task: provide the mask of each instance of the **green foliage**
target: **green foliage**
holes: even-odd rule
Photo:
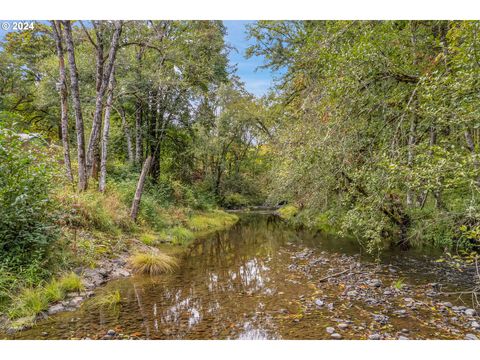
[[[226,195],[223,201],[223,206],[228,209],[233,209],[242,208],[248,205],[249,205],[249,201],[244,195],[237,193],[233,193]]]
[[[112,309],[116,309],[121,303],[121,295],[119,290],[113,290],[115,291],[111,291],[97,295],[92,301],[91,303],[95,306],[101,308]]]
[[[18,269],[38,261],[42,261],[50,244],[56,240],[58,232],[55,223],[55,205],[49,196],[53,186],[55,173],[54,163],[48,158],[55,154],[48,148],[27,134],[20,135],[6,129],[0,129],[0,266]]]
[[[277,212],[282,219],[286,220],[290,220],[295,216],[298,214],[299,210],[296,206],[292,205],[286,205],[277,210]]]
[[[171,238],[172,243],[177,244],[185,244],[189,242],[195,238],[194,234],[189,230],[185,228],[180,226],[176,226],[169,230],[169,234]]]
[[[79,276],[72,272],[65,276],[60,279],[59,284],[60,289],[66,293],[71,292],[79,292],[83,290],[84,286]]]

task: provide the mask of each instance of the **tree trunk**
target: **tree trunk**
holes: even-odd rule
[[[84,126],[81,108],[78,78],[78,71],[76,66],[72,33],[71,22],[69,21],[64,21],[63,23],[65,28],[66,38],[66,43],[69,66],[71,86],[72,100],[75,112],[76,123],[77,145],[78,167],[78,187],[81,192],[87,189],[88,184],[86,168],[85,147],[84,130]]]
[[[107,173],[106,169],[107,159],[107,153],[108,143],[110,124],[110,118],[113,101],[113,95],[115,83],[114,70],[112,70],[109,83],[108,95],[105,110],[104,122],[102,139],[101,146],[100,174],[99,185],[99,191],[104,193],[106,186],[106,177]]]
[[[122,105],[121,107],[120,105],[120,114],[122,121],[122,128],[123,126],[126,141],[127,149],[127,154],[129,163],[133,164],[134,160],[134,156],[132,144],[132,139],[130,131],[130,128],[126,120],[126,117],[125,110]]]
[[[115,21],[115,29],[112,37],[108,59],[107,67],[105,69],[99,90],[96,97],[95,110],[92,125],[92,129],[90,135],[87,152],[87,168],[88,176],[92,176],[92,172],[95,159],[95,150],[98,145],[99,136],[101,124],[103,108],[103,100],[113,68],[119,43],[119,41],[122,29],[122,21]]]
[[[51,21],[54,36],[56,45],[57,54],[59,62],[59,88],[61,111],[61,136],[63,147],[65,168],[67,177],[72,183],[74,181],[71,166],[70,154],[68,136],[68,99],[65,66],[63,44],[63,34],[60,21]]]
[[[136,190],[131,209],[130,216],[135,222],[136,219],[138,214],[139,208],[140,203],[147,175],[150,169],[151,164],[152,160],[152,156],[148,156],[143,165],[141,173],[138,181]]]
[[[142,106],[140,102],[138,102],[137,105],[136,113],[135,118],[135,129],[136,141],[135,146],[136,144],[135,151],[135,163],[139,165],[142,161],[143,147],[142,148],[143,143],[142,134]]]

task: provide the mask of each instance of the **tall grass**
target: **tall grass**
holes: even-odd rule
[[[160,252],[159,253],[155,253],[139,253],[131,257],[129,262],[132,268],[135,273],[154,275],[160,275],[158,274],[173,272],[178,265],[176,258]]]

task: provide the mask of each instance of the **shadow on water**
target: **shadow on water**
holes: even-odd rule
[[[174,273],[155,277],[138,276],[112,282],[98,292],[120,291],[122,299],[121,305],[112,309],[102,309],[87,301],[79,310],[54,316],[40,323],[35,328],[13,335],[17,338],[101,338],[110,328],[128,337],[155,339],[228,339],[325,338],[324,328],[328,325],[331,316],[324,311],[311,310],[309,301],[323,291],[325,299],[332,298],[332,304],[344,289],[339,285],[318,289],[316,273],[308,273],[301,267],[292,265],[306,249],[322,258],[315,270],[321,271],[339,267],[348,259],[373,264],[373,259],[364,254],[356,242],[289,227],[273,214],[242,214],[240,221],[230,229],[197,240],[190,245],[183,256],[179,270]],[[411,283],[427,283],[439,275],[421,255],[405,253],[397,254],[390,253],[381,260],[393,267]],[[365,321],[357,311],[354,320]],[[352,304],[346,304],[345,309],[350,309]]]

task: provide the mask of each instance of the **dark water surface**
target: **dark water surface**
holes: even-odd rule
[[[41,339],[102,338],[110,328],[125,338],[162,339],[331,339],[325,328],[343,324],[336,332],[346,339],[363,339],[374,333],[381,333],[383,338],[398,338],[400,333],[411,338],[463,338],[467,324],[462,320],[449,320],[456,316],[447,312],[440,316],[435,304],[442,300],[455,303],[455,299],[431,298],[425,295],[433,282],[440,282],[445,289],[456,290],[468,287],[470,279],[441,271],[433,261],[422,254],[404,253],[388,253],[378,262],[364,254],[355,242],[290,228],[270,214],[246,214],[241,216],[240,222],[230,229],[196,241],[188,249],[175,273],[156,277],[138,276],[112,282],[97,291],[99,297],[119,290],[122,300],[116,308],[102,308],[88,300],[78,311],[59,314],[39,323],[34,328],[12,335],[19,339]],[[326,281],[318,281],[323,277],[347,269],[356,274],[335,277]],[[400,279],[406,285],[405,290],[397,291],[390,286]],[[377,288],[366,285],[372,278],[381,280],[382,286]],[[379,321],[375,314],[382,314],[388,317],[387,323]],[[416,305],[409,307],[405,305],[411,297]],[[359,296],[345,294],[352,290]]]

